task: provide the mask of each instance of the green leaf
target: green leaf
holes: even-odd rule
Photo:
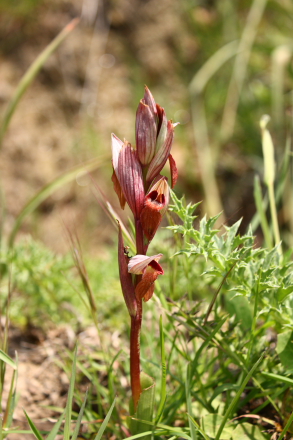
[[[243,423],[238,425],[235,429],[232,434],[232,440],[261,440],[268,439],[269,437],[262,433],[259,427],[255,425],[252,425],[248,423]]]
[[[46,439],[47,440],[55,440],[55,438],[57,435],[63,420],[65,415],[65,409],[64,411],[61,415],[58,420],[55,424],[51,431]]]
[[[234,292],[227,292],[225,299],[225,306],[227,310],[231,316],[236,315],[237,322],[239,322],[241,327],[243,331],[246,331],[252,327],[253,316],[252,311],[252,307],[248,300],[243,296],[235,296]]]
[[[209,437],[214,438],[216,437],[216,433],[217,433],[224,419],[224,417],[218,414],[209,414],[202,418],[202,422],[201,423],[204,431]],[[232,436],[233,428],[232,426],[228,427],[225,427],[222,432],[221,435],[221,440],[230,440]]]
[[[17,351],[16,354],[16,368],[13,372],[12,377],[10,383],[10,385],[6,407],[3,419],[3,425],[5,428],[10,427],[12,423],[14,410],[16,405],[16,389],[18,374],[18,370],[17,368],[18,364],[18,360]]]
[[[81,423],[84,412],[86,402],[87,398],[88,391],[86,391],[86,394],[80,410],[79,413],[76,423],[76,425],[73,434],[71,438],[71,440],[76,440],[79,433]],[[46,440],[48,440],[47,438]]]
[[[116,400],[116,396],[104,420],[94,440],[99,440],[101,439],[104,432],[106,428],[110,418],[115,405]]]
[[[1,360],[9,365],[15,370],[17,369],[15,368],[17,368],[15,363],[4,351],[0,349],[0,360]]]
[[[69,389],[68,394],[65,413],[65,418],[64,435],[63,439],[65,440],[69,440],[70,436],[71,417],[72,413],[72,405],[74,389],[76,373],[76,365],[77,351],[77,347],[76,345],[74,352],[73,360],[72,365],[72,370]]]
[[[293,369],[293,332],[291,331],[286,331],[286,332],[279,334],[278,337],[277,345],[276,350],[278,354],[282,364],[286,369]]]
[[[197,440],[198,438],[197,432],[198,430],[192,421],[193,417],[192,409],[191,390],[192,386],[191,385],[192,380],[191,375],[191,369],[190,362],[187,366],[186,375],[185,389],[186,399],[186,404],[189,418],[189,422],[190,432],[192,440]]]
[[[271,249],[273,246],[271,235],[271,234],[266,216],[266,211],[265,213],[267,203],[265,204],[263,200],[262,193],[259,176],[255,176],[254,183],[254,198],[257,210],[257,212],[264,236],[265,240],[267,246]]]
[[[135,420],[130,417],[130,429],[132,434],[136,434],[145,432],[149,430],[149,425],[142,421],[152,422],[153,414],[154,403],[155,391],[155,384],[154,379],[143,372],[141,372],[141,380],[142,392],[138,404],[137,410],[135,414],[134,413],[134,418],[140,420]],[[142,437],[143,440],[148,440],[152,437],[149,435],[144,436],[146,437]],[[131,407],[130,412],[131,414]]]
[[[216,434],[216,440],[218,440],[222,439],[221,435],[223,431],[224,430],[230,416],[232,416],[233,412],[235,409],[236,405],[240,398],[245,388],[245,387],[255,371],[261,363],[264,357],[265,353],[264,352],[253,366],[244,379],[241,384],[238,391],[227,409],[224,416],[220,426]]]
[[[39,431],[36,427],[32,421],[29,417],[25,410],[24,411],[24,412],[30,427],[35,437],[39,440],[44,440]]]
[[[160,317],[160,335],[161,357],[161,368],[162,372],[161,387],[161,398],[157,414],[156,422],[159,422],[161,418],[165,404],[166,400],[166,359],[165,352],[164,339],[164,335],[162,319],[162,314]]]
[[[284,376],[276,374],[265,372],[261,372],[261,375],[269,379],[273,379],[273,380],[285,383],[290,385],[293,386],[293,379],[286,376]]]

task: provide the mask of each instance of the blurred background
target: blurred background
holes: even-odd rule
[[[95,158],[100,158],[100,166],[91,174],[110,202],[120,211],[111,183],[110,136],[111,132],[134,143],[134,128],[136,108],[147,84],[159,104],[165,108],[168,118],[178,123],[173,152],[179,168],[179,177],[175,192],[194,202],[203,200],[200,213],[214,215],[223,210],[222,223],[231,224],[243,216],[242,233],[247,228],[256,211],[253,195],[254,176],[259,175],[262,181],[263,165],[259,120],[263,114],[271,115],[270,129],[275,143],[277,170],[281,170],[286,146],[290,148],[293,73],[292,54],[293,2],[289,0],[220,0],[17,0],[0,0],[0,117],[4,112],[22,76],[40,53],[73,17],[81,17],[80,23],[49,58],[23,97],[4,136],[0,153],[0,178],[3,206],[2,221],[4,234],[9,234],[18,215],[29,200],[48,183],[65,174],[74,166]],[[41,240],[54,251],[62,252],[68,248],[63,226],[75,227],[89,253],[100,254],[116,239],[114,229],[96,200],[90,176],[77,173],[72,181],[61,186],[42,202],[22,224],[21,231]],[[279,220],[281,228],[287,232],[287,242],[292,244],[293,219],[290,169],[283,194],[285,204],[280,200]]]

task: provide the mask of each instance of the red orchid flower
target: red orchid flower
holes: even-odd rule
[[[143,231],[148,241],[152,240],[158,228],[163,216],[166,211],[168,207],[169,201],[169,187],[167,182],[167,178],[161,176],[151,187],[144,200],[144,207],[141,213],[140,220],[142,225]]]
[[[137,275],[142,274],[142,279],[137,285],[135,289],[136,299],[142,299],[146,302],[151,298],[154,292],[154,283],[158,276],[164,274],[163,268],[161,266],[158,262],[162,256],[162,254],[158,254],[150,257],[143,255],[137,255],[130,259],[128,266],[128,272]]]

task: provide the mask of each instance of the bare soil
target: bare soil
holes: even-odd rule
[[[75,342],[78,341],[80,353],[92,353],[95,348],[99,347],[100,341],[95,327],[88,327],[76,337],[72,329],[68,325],[49,331],[45,334],[41,329],[33,328],[22,331],[16,328],[11,328],[10,335],[10,354],[14,357],[16,351],[19,365],[18,370],[17,392],[18,396],[17,406],[14,414],[12,427],[27,431],[29,427],[24,414],[24,408],[39,430],[50,431],[66,404],[69,382],[69,377],[61,366],[66,361],[65,350],[73,351]],[[8,434],[8,440],[25,440],[35,439],[32,434]],[[7,398],[12,373],[12,369],[8,366],[5,382],[4,403]],[[60,408],[57,412],[55,408]],[[111,338],[109,344],[111,345]]]

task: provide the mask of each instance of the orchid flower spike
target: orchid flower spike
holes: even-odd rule
[[[137,275],[142,274],[142,279],[137,285],[135,289],[136,298],[139,299],[143,298],[145,302],[149,300],[152,296],[154,292],[154,283],[158,276],[164,274],[163,268],[161,266],[158,262],[162,256],[162,254],[158,254],[150,257],[143,255],[137,255],[130,259],[128,266],[128,272]]]

